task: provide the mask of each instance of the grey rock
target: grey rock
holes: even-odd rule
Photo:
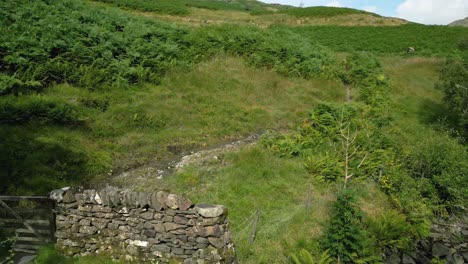
[[[439,243],[435,243],[432,247],[432,254],[437,257],[443,257],[449,255],[451,249],[443,244]]]
[[[79,230],[80,233],[87,234],[89,235],[97,233],[98,229],[97,227],[93,226],[81,226]]]
[[[225,213],[226,213],[226,209],[224,206],[220,205],[199,204],[198,204],[195,207],[196,212],[200,214],[202,216],[210,218],[211,217],[217,217]]]
[[[392,253],[386,257],[385,262],[387,264],[400,264],[401,262],[400,256],[396,253]]]
[[[96,218],[97,219],[93,219],[92,224],[94,226],[98,227],[99,229],[103,229],[107,227],[107,226],[110,221],[111,220],[106,219]]]
[[[187,210],[193,206],[193,204],[191,200],[184,196],[179,196],[179,202],[178,200],[179,208],[179,209],[184,211]]]
[[[462,264],[464,263],[464,259],[463,256],[462,256],[458,254],[454,254],[453,257],[455,262],[453,263],[458,264]]]
[[[79,221],[79,225],[84,226],[90,226],[91,224],[91,220],[87,219],[82,219]]]
[[[154,213],[149,211],[147,212],[142,213],[141,212],[140,217],[144,219],[149,220],[153,219],[154,215]]]
[[[139,254],[138,249],[138,247],[134,245],[129,245],[126,247],[126,251],[130,254],[135,256]]]
[[[165,202],[169,194],[166,192],[162,191],[158,191],[156,194],[157,202],[158,200],[159,204],[163,206],[164,208],[165,206]]]
[[[117,230],[119,227],[119,225],[115,223],[110,223],[107,225],[108,229],[115,230]]]
[[[151,193],[150,198],[150,204],[151,208],[152,208],[159,212],[160,211],[164,208],[159,201],[157,197],[157,193]]]
[[[171,223],[167,222],[169,223],[164,223],[164,227],[166,231],[169,231],[179,229],[186,228],[186,226],[185,225],[181,225],[173,223]]]
[[[187,259],[185,259],[183,263],[184,264],[197,264],[197,262],[191,258]],[[187,254],[190,255],[192,254]]]
[[[147,207],[145,206],[149,205],[149,194],[147,193],[140,192],[142,193],[138,193],[138,198],[137,202],[139,207]]]
[[[152,251],[155,252],[153,251],[168,253],[171,251],[170,247],[168,247],[168,246],[164,244],[159,244],[161,245],[155,245],[151,247],[151,251]]]
[[[64,187],[64,188],[53,190],[49,193],[49,198],[57,202],[57,203],[61,203],[63,200],[63,196],[66,192],[66,191],[70,189],[70,187]]]
[[[160,233],[164,233],[166,230],[163,224],[162,223],[158,223],[154,225],[154,228],[156,232]]]
[[[187,218],[179,216],[175,215],[177,216],[174,216],[174,221],[175,223],[184,225],[187,224],[188,220]]]
[[[225,244],[224,245],[224,240],[222,238],[208,237],[208,240],[210,244],[216,248],[223,248]],[[411,263],[406,263],[409,264]],[[411,264],[413,264],[412,262]]]
[[[179,208],[178,201],[178,196],[174,194],[169,194],[166,199],[165,202],[165,203],[169,208],[173,209],[177,209]]]
[[[410,256],[406,254],[403,254],[402,261],[403,264],[416,264],[415,260]]]
[[[184,253],[184,249],[180,248],[173,248],[172,247],[171,252],[177,255],[183,255]]]
[[[208,236],[215,237],[220,237],[222,233],[222,231],[219,225],[214,225],[216,226],[208,226],[202,227],[204,226],[199,227],[197,226],[193,227],[194,232],[199,236],[204,237],[210,237]]]
[[[148,230],[144,230],[142,234],[147,237],[149,238],[151,237],[155,237],[157,232],[155,230],[147,229]]]

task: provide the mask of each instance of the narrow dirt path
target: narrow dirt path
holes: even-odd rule
[[[175,159],[163,161],[155,164],[142,166],[128,171],[123,172],[116,176],[112,177],[110,184],[123,185],[127,187],[143,186],[147,180],[151,179],[152,180],[156,179],[160,180],[173,174],[181,171],[188,166],[193,165],[199,166],[214,160],[218,160],[220,156],[228,152],[232,152],[237,151],[244,147],[256,144],[260,136],[261,135],[257,133],[241,139],[229,142],[210,148],[192,152],[188,154],[180,156]]]

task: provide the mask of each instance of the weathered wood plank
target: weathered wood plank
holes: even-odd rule
[[[24,223],[34,225],[47,225],[47,227],[50,223],[49,220],[29,220],[31,219],[27,220],[11,219],[6,219],[0,218],[0,222],[5,223],[15,223],[20,224]]]
[[[38,215],[43,214],[41,215],[49,214],[51,211],[51,209],[43,209],[35,208],[31,209],[27,208],[11,208],[14,210],[18,213],[21,214],[34,214]],[[5,214],[9,211],[5,209],[0,209],[0,214]]]
[[[36,254],[36,251],[35,250],[25,249],[17,248],[13,248],[14,251],[17,252],[27,253],[32,254]]]
[[[31,249],[35,250],[39,249],[42,245],[33,245],[19,244],[15,244],[13,248],[16,249]]]
[[[3,228],[3,230],[7,231],[7,232],[23,234],[33,234],[29,229],[15,228]],[[50,235],[51,233],[49,229],[36,229],[36,233],[37,232],[41,234]]]
[[[45,196],[0,196],[0,200],[7,201],[17,201],[26,200],[35,201],[48,202],[52,202],[52,201],[49,197]]]
[[[30,237],[18,236],[16,239],[16,241],[22,241],[35,242],[47,243],[52,242],[49,239],[45,240],[40,238],[34,237]],[[15,242],[17,243],[19,242]]]

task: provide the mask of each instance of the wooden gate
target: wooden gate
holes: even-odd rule
[[[54,210],[55,202],[47,197],[33,196],[0,196],[0,228],[15,237],[14,250],[18,252],[33,253],[41,246],[54,242],[55,224],[55,217]]]

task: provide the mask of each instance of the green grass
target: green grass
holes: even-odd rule
[[[173,0],[169,1],[161,0],[141,0],[137,1],[129,0],[98,0],[98,1],[111,4],[120,7],[122,7],[140,11],[155,12],[163,14],[176,15],[186,15],[190,14],[190,7],[214,10],[225,10],[249,12],[250,13],[257,14],[272,13],[268,8],[272,6],[258,1],[252,0],[219,1],[205,0]]]
[[[414,24],[409,24],[398,26],[382,26],[378,27],[368,26],[344,27],[336,26],[315,26],[295,27],[294,31],[313,43],[318,43],[339,52],[366,51],[381,54],[393,54],[406,55],[406,50],[410,47],[415,47],[416,53],[412,56],[448,56],[459,55],[458,44],[468,33],[468,29],[461,27],[433,26],[429,26]]]
[[[12,193],[45,194],[50,190],[65,184],[88,184],[91,179],[102,179],[112,168],[116,171],[128,169],[161,158],[176,155],[168,150],[171,146],[180,152],[201,148],[270,128],[284,127],[304,116],[310,107],[319,99],[338,101],[344,99],[344,90],[339,82],[325,79],[307,80],[296,78],[289,79],[271,71],[254,69],[246,66],[242,59],[234,57],[219,57],[190,69],[182,68],[173,70],[162,80],[160,85],[146,84],[130,88],[96,92],[81,89],[65,84],[52,87],[40,95],[9,96],[0,98],[0,102],[8,102],[14,105],[27,101],[45,101],[65,102],[79,110],[80,125],[62,126],[34,120],[18,125],[0,125],[0,130],[6,140],[2,141],[3,156],[10,169],[2,172],[4,190]],[[89,105],[87,98],[101,98],[109,103],[104,112]]]
[[[43,247],[39,250],[38,255],[34,262],[36,264],[58,264],[56,263],[65,264],[119,264],[124,262],[116,261],[112,260],[109,256],[95,256],[83,257],[75,258],[65,257],[61,255],[55,250],[53,246],[49,246],[47,247]]]

